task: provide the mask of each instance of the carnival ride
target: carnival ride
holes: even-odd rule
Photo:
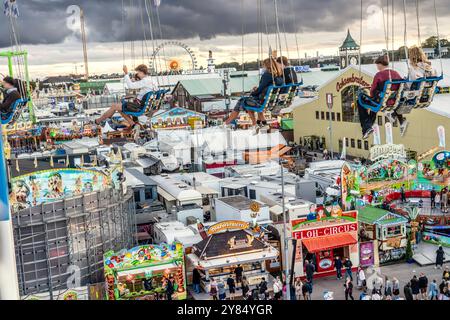
[[[153,74],[164,73],[177,73],[182,71],[195,70],[198,68],[197,59],[192,49],[187,45],[179,41],[166,41],[156,47],[151,55],[150,64],[150,69]]]
[[[434,96],[438,90],[437,86],[439,81],[443,80],[443,74],[441,44],[439,32],[439,26],[437,16],[436,1],[434,0],[434,15],[437,33],[438,53],[441,65],[441,76],[426,77],[413,80],[409,79],[409,75],[406,79],[400,80],[395,80],[391,78],[385,82],[383,90],[380,93],[379,97],[370,97],[366,88],[360,89],[358,95],[358,102],[364,108],[373,112],[391,112],[395,111],[398,114],[408,114],[414,109],[421,109],[429,107],[433,100]],[[404,53],[408,71],[410,69],[407,42],[407,13],[406,0],[403,0],[404,30]],[[416,8],[418,39],[418,45],[421,46],[420,31],[420,14],[419,1],[416,1]],[[383,23],[386,40],[386,49],[389,56],[389,26],[386,28],[384,7],[383,9]],[[394,1],[392,1],[392,42],[394,35]],[[361,9],[360,40],[362,43],[362,11],[363,1],[361,0]],[[387,19],[389,24],[389,12],[387,12]],[[387,1],[387,8],[389,11],[389,0]],[[392,53],[394,48],[392,47]]]

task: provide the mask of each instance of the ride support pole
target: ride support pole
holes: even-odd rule
[[[0,137],[0,300],[20,300],[15,254],[13,231],[10,207],[9,205],[8,182],[2,137]],[[2,127],[0,123],[0,135],[2,131]]]

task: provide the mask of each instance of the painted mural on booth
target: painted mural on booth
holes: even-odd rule
[[[56,201],[68,197],[76,196],[81,194],[103,190],[110,186],[111,180],[109,177],[98,171],[77,169],[56,169],[37,172],[13,178],[11,182],[10,204],[14,211],[21,210],[44,203]]]

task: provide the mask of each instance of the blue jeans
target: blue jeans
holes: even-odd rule
[[[200,284],[193,284],[193,288],[195,293],[199,294],[200,292]]]
[[[346,274],[345,272],[347,278],[347,276],[353,281],[352,273],[351,269],[346,269]]]
[[[341,268],[336,268],[336,270],[337,278],[340,279],[342,278],[342,275]]]

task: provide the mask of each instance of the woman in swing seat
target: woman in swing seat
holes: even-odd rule
[[[268,127],[263,111],[257,113],[258,120],[256,119],[254,111],[250,111],[245,109],[246,106],[251,106],[258,107],[264,100],[268,88],[273,85],[282,85],[283,81],[283,71],[280,64],[272,57],[264,60],[263,65],[264,71],[259,82],[259,86],[254,88],[250,96],[241,98],[237,103],[234,109],[227,120],[225,121],[225,125],[230,125],[239,115],[241,111],[246,111],[249,115],[252,121],[252,125],[255,133],[257,133],[260,129],[264,129]]]
[[[135,68],[137,81],[132,81],[129,75],[127,66],[122,67],[125,75],[124,80],[128,89],[135,90],[140,89],[140,90],[135,98],[131,97],[126,97],[124,102],[114,104],[99,118],[94,121],[98,126],[104,121],[111,118],[117,111],[127,122],[127,129],[134,129],[137,125],[132,116],[126,114],[126,112],[140,112],[145,107],[145,103],[149,93],[157,90],[157,86],[153,81],[149,75],[149,71],[147,66],[142,64]]]
[[[21,95],[18,89],[19,85],[17,80],[11,77],[7,76],[2,80],[2,85],[5,91],[4,94],[4,98],[0,105],[1,119],[6,120],[14,110],[12,109],[14,105],[17,100],[21,99]]]
[[[392,80],[403,80],[403,79],[398,72],[389,68],[389,59],[387,55],[382,55],[376,59],[375,63],[377,67],[378,71],[375,76],[372,84],[370,90],[370,98],[375,100],[379,100],[381,92],[383,91],[386,82]],[[360,106],[359,99],[357,105],[362,131],[363,139],[367,139],[373,131],[372,127],[375,121],[377,113],[370,110],[366,109],[361,105]],[[399,85],[392,85],[391,90],[398,90]],[[399,116],[400,125],[402,126],[402,122]]]

